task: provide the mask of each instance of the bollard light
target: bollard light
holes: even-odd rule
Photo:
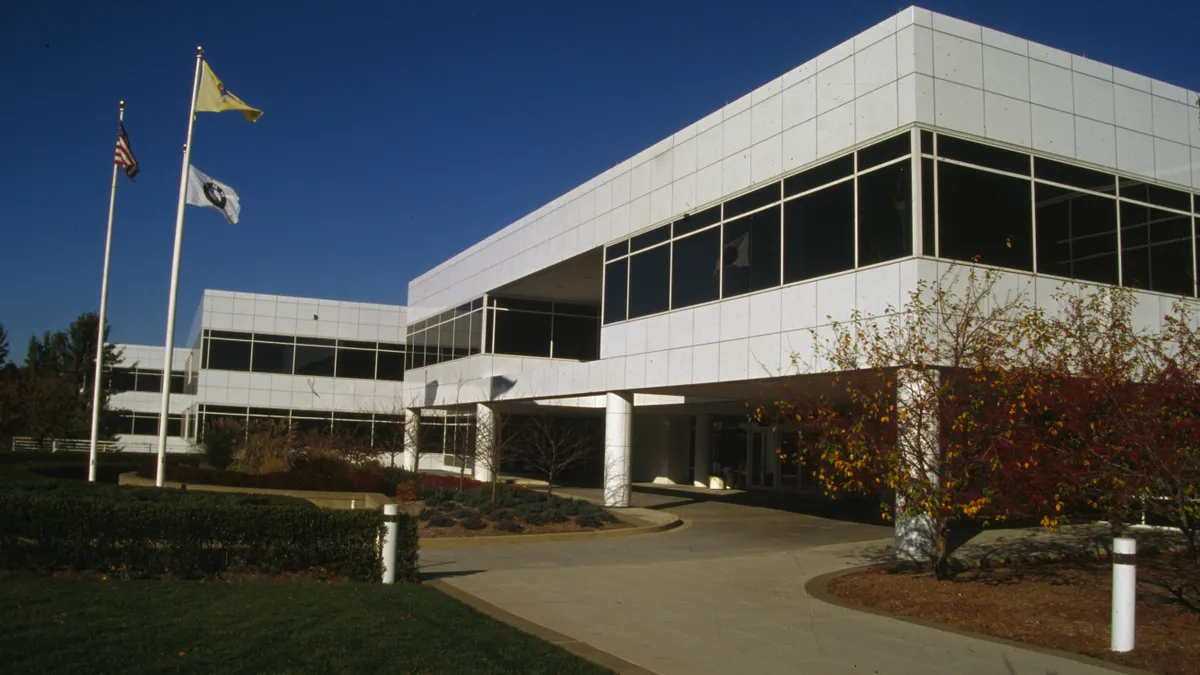
[[[384,518],[384,537],[382,549],[383,563],[382,583],[391,584],[395,582],[399,508],[397,504],[385,504],[383,508]]]
[[[1135,641],[1136,571],[1136,540],[1129,537],[1116,537],[1113,541],[1113,551],[1112,556],[1113,570],[1110,650],[1117,652],[1127,652],[1133,650]]]

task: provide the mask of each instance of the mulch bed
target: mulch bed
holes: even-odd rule
[[[894,570],[870,570],[839,577],[829,584],[830,593],[850,603],[965,630],[1089,656],[1166,675],[1200,675],[1200,609],[1183,605],[1169,589],[1181,578],[1195,581],[1196,569],[1188,566],[1178,554],[1165,553],[1138,558],[1138,592],[1136,645],[1133,653],[1117,654],[1109,651],[1112,567],[1108,561],[1080,561],[1019,565],[963,572],[951,580],[939,582],[926,572]]]
[[[522,526],[522,531],[516,532],[498,529],[494,522],[488,521],[487,527],[477,530],[471,530],[457,525],[444,527],[431,526],[427,521],[420,521],[417,535],[421,538],[450,538],[529,535],[560,533],[592,532],[600,530],[613,530],[634,527],[631,523],[620,521],[605,524],[601,527],[581,527],[572,520],[566,522],[535,525],[516,519]],[[425,506],[422,502],[400,502],[400,511],[416,517]]]

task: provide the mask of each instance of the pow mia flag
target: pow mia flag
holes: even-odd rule
[[[189,171],[186,204],[218,209],[230,224],[237,224],[240,211],[240,204],[238,194],[229,186],[211,178],[193,166],[189,166]]]

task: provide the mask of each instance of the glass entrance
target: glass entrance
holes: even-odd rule
[[[762,428],[752,427],[748,436],[748,486],[754,488],[775,488],[774,455],[769,448],[769,430]]]

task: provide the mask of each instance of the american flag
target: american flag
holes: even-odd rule
[[[119,136],[116,144],[114,160],[115,164],[124,167],[124,172],[132,181],[140,171],[138,163],[132,152],[129,140],[126,133],[122,121],[119,124]]]

